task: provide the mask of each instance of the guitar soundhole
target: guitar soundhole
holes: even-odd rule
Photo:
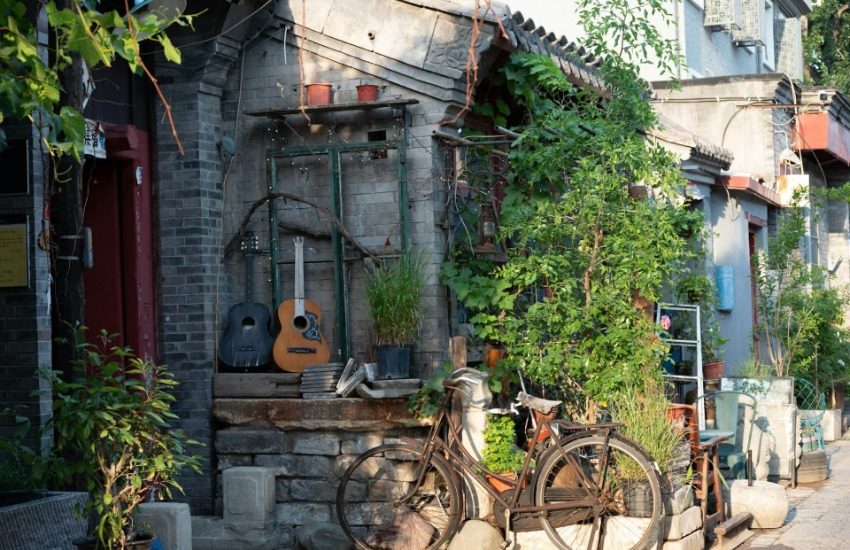
[[[308,320],[306,316],[293,316],[293,327],[299,331],[303,331],[307,329],[309,325]]]
[[[242,319],[242,327],[245,328],[250,328],[254,327],[256,323],[253,317],[247,317]]]

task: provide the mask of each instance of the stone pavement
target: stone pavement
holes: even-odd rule
[[[755,534],[742,548],[748,550],[772,549],[777,550],[827,550],[850,549],[850,440],[841,440],[827,444],[826,452],[830,457],[830,476],[827,480],[814,484],[798,485],[796,489],[786,489],[789,500],[789,514],[783,527],[776,529],[754,530]]]

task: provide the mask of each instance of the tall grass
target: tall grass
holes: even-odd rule
[[[623,424],[619,431],[639,444],[645,449],[657,464],[662,473],[668,473],[675,457],[677,449],[683,440],[684,433],[670,422],[667,417],[667,409],[670,402],[667,398],[660,383],[652,382],[646,384],[644,392],[640,393],[634,388],[625,391],[611,408],[614,419]],[[625,477],[630,472],[622,472]]]
[[[423,254],[413,252],[408,249],[396,260],[386,260],[374,266],[367,274],[367,296],[370,314],[373,322],[373,333],[376,345],[400,345],[412,343],[416,340],[419,327],[423,318],[421,307],[421,296],[425,285],[427,261]]]

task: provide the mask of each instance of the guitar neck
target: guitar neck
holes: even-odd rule
[[[302,308],[305,294],[304,285],[303,245],[303,237],[296,237],[294,240],[295,245],[294,288],[294,298],[296,301],[296,305],[300,303]]]

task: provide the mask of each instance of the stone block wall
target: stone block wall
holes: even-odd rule
[[[426,436],[426,428],[363,431],[329,430],[295,430],[285,431],[274,428],[246,427],[230,427],[217,431],[215,448],[218,454],[217,490],[216,509],[220,515],[228,504],[222,502],[222,471],[233,467],[256,466],[273,470],[275,477],[275,505],[274,518],[281,548],[294,548],[294,530],[301,525],[325,521],[336,522],[335,498],[339,480],[350,462],[361,452],[404,434],[408,437]]]

